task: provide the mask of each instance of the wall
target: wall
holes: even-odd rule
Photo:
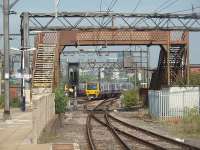
[[[193,73],[200,73],[200,64],[190,64],[190,72]]]
[[[10,86],[10,99],[13,100],[14,98],[18,98],[19,96],[19,91],[20,91],[19,87],[15,85],[16,86]]]
[[[40,96],[38,95],[33,95],[32,99],[33,105],[32,122],[33,120],[33,129],[32,133],[33,139],[33,143],[38,143],[38,140],[42,132],[47,125],[54,119],[55,119],[55,104],[54,100],[55,98],[55,94],[40,94]]]

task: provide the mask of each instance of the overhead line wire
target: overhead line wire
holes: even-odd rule
[[[158,11],[159,12],[160,12],[170,7],[178,2],[180,0],[175,0],[173,1],[164,7],[161,7],[163,8]]]
[[[152,11],[155,12],[158,10],[159,10],[164,6],[168,4],[171,0],[165,0],[164,2],[160,4],[157,8]]]
[[[114,0],[116,1],[112,0],[107,9],[107,13],[109,13],[113,8],[116,4],[118,0]]]
[[[112,0],[109,5],[106,12],[108,15],[110,12],[116,4],[118,1],[119,0],[114,0],[116,1]],[[102,23],[103,25],[107,24],[108,21],[109,23],[109,17],[104,23],[104,19],[103,17]]]
[[[132,13],[134,13],[136,11],[140,4],[142,0],[138,0],[138,1]]]
[[[191,11],[196,9],[200,9],[200,6],[196,6],[198,7],[194,7],[190,9],[186,9],[180,10],[173,12],[170,13],[178,13],[182,12]]]

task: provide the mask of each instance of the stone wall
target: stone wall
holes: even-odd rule
[[[38,140],[40,136],[47,125],[54,119],[55,119],[55,104],[54,100],[55,98],[55,94],[54,94],[50,93],[52,94],[47,94],[33,95],[32,99],[33,105],[32,119],[33,123],[33,132],[32,130],[33,136],[33,143],[38,143]]]

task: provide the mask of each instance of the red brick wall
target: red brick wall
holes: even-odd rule
[[[17,98],[18,97],[17,88],[18,87],[10,87],[10,97],[11,101],[13,98]]]
[[[200,73],[200,67],[195,67],[197,68],[190,68],[190,72],[193,73]]]

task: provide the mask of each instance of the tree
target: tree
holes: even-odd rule
[[[80,75],[79,78],[79,82],[87,82],[96,81],[97,79],[98,78],[93,75]]]
[[[64,89],[60,87],[56,89],[55,92],[55,110],[56,114],[60,115],[59,116],[60,124],[60,126],[62,126],[62,122],[64,115],[64,114],[66,111],[66,109],[68,101],[68,97],[66,95],[65,97]]]
[[[64,89],[62,88],[57,88],[55,91],[55,108],[56,114],[58,114],[65,113],[67,105],[68,99],[68,98],[69,97],[65,96]]]
[[[200,73],[191,73],[190,76],[189,85],[195,86],[199,86],[200,84]],[[183,86],[185,85],[186,81],[185,79],[177,79],[177,80],[174,84],[174,85]]]

